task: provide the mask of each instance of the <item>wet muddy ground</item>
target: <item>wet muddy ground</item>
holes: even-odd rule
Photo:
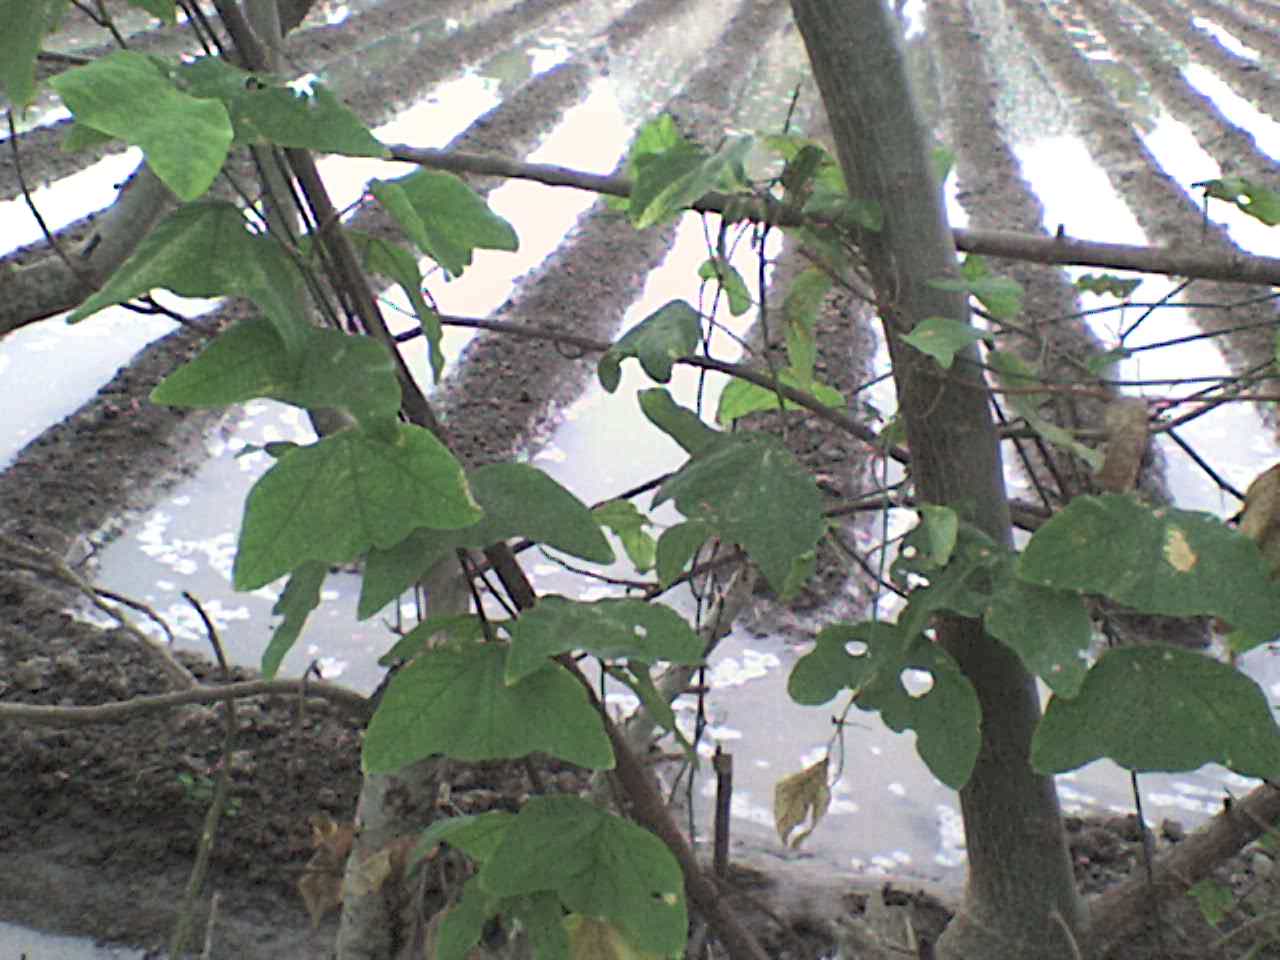
[[[150,948],[167,941],[223,752],[223,708],[204,703],[138,715],[115,724],[37,724],[0,720],[0,918]],[[1091,2],[1053,6],[941,3],[912,49],[956,155],[962,201],[978,226],[1042,230],[1035,201],[1006,149],[1000,104],[1010,89],[1041,98],[1081,135],[1157,243],[1202,244],[1221,240],[1131,134],[1126,102],[1097,78],[1061,24],[1091,23],[1123,57],[1123,69],[1187,121],[1226,170],[1267,168],[1251,144],[1233,137],[1165,71],[1159,50],[1132,37],[1130,21],[1148,9],[1169,35],[1236,80],[1260,109],[1277,102],[1255,66],[1236,63],[1185,24],[1186,9],[1231,20],[1220,5]],[[371,41],[449,25],[442,40],[381,57],[343,93],[372,124],[383,121],[436,82],[579,16],[599,42],[518,87],[455,145],[522,157],[602,71],[630,70],[693,133],[711,142],[737,117],[745,91],[787,100],[787,85],[770,77],[765,40],[790,30],[785,3],[746,1],[720,13],[709,43],[673,69],[655,40],[704,1],[457,3],[426,18],[412,0],[388,0],[333,27],[318,26],[290,40],[291,63],[317,68],[355,50],[368,60]],[[311,852],[311,817],[350,818],[359,784],[358,751],[364,707],[354,699],[311,692],[241,702],[232,760],[232,791],[214,849],[208,888],[219,895],[213,957],[322,957],[333,937],[333,916],[313,929],[295,885]],[[200,348],[201,334],[182,330],[147,349],[79,412],[37,438],[0,477],[0,533],[62,556],[83,557],[84,537],[149,504],[163,487],[198,462],[217,417],[152,407],[144,399],[156,381]],[[0,568],[0,705],[92,706],[174,689],[158,658],[123,632],[92,627],[65,612],[84,603],[50,575]],[[471,466],[511,456],[545,436],[594,371],[593,359],[567,357],[553,347],[481,336],[441,397],[459,453]],[[636,234],[600,205],[587,214],[553,257],[520,285],[500,317],[606,339],[671,240],[670,231]],[[819,912],[790,930],[768,932],[778,956],[818,955],[814,926],[854,924],[868,912],[868,886],[842,900],[851,882],[777,866],[796,916]],[[1271,935],[1263,923],[1223,944],[1187,902],[1162,917],[1120,956],[1234,957]],[[1121,818],[1106,824],[1070,822],[1081,885],[1093,892],[1141,867],[1141,843],[1131,823]],[[814,420],[788,423],[787,437],[801,455],[850,495],[865,480],[855,444]],[[857,304],[830,302],[822,362],[835,380],[864,378],[871,348]],[[534,787],[523,768],[496,765],[459,771],[452,800],[464,811],[516,803]],[[1274,908],[1270,852],[1256,846],[1222,867],[1218,877],[1258,914]],[[36,131],[19,139],[30,183],[56,178],[71,169],[52,132]],[[1026,270],[1021,278],[1045,316],[1069,313],[1071,296],[1056,271]],[[774,628],[798,622],[845,586],[831,567],[800,609],[758,611]],[[1269,336],[1246,330],[1231,339],[1231,362],[1243,368],[1271,349]],[[916,926],[926,933],[946,916],[931,899],[913,907]],[[1250,290],[1206,284],[1197,301],[1245,300]],[[1239,308],[1230,318],[1266,321],[1270,304]],[[1249,24],[1270,38],[1279,25],[1258,11]],[[0,165],[3,197],[18,191],[11,167]],[[218,323],[231,323],[244,309],[233,304],[217,312]],[[209,661],[186,661],[198,678],[214,675]],[[387,229],[374,215],[358,214],[363,229]],[[1201,311],[1204,325],[1224,324],[1223,311]],[[785,252],[775,285],[796,271]],[[1023,62],[1003,56],[1015,36]],[[1180,830],[1171,824],[1159,842],[1178,842]],[[800,902],[823,882],[828,895]],[[597,269],[604,250],[612,270]]]

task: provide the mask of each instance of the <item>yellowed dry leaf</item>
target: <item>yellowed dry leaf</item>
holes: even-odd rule
[[[774,806],[775,826],[782,843],[796,849],[813,831],[829,809],[831,798],[828,782],[828,759],[825,758],[802,771],[784,778],[776,784]],[[808,828],[789,840],[794,831],[810,819]]]
[[[1267,563],[1273,580],[1280,575],[1280,464],[1276,464],[1253,479],[1246,492],[1245,506],[1239,518],[1239,530],[1256,542]]]
[[[401,836],[393,840],[383,847],[360,862],[354,870],[349,870],[349,890],[357,896],[363,897],[380,891],[388,883],[399,883],[404,874],[407,858],[416,845],[416,838],[409,836]]]
[[[1122,493],[1133,489],[1138,481],[1149,438],[1149,426],[1146,402],[1138,397],[1124,397],[1109,403],[1105,416],[1105,424],[1108,436],[1105,446],[1104,463],[1096,478],[1101,489],[1107,492]]]

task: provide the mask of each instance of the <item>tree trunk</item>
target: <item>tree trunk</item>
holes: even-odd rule
[[[884,0],[791,0],[827,110],[838,156],[852,196],[877,202],[884,214],[883,230],[856,238],[871,278],[892,361],[900,409],[906,425],[916,494],[924,501],[951,506],[1001,544],[1011,543],[1009,511],[995,431],[974,348],[960,356],[949,372],[898,338],[928,316],[968,319],[965,295],[931,288],[930,279],[958,275],[954,247],[929,156],[928,138],[908,86],[898,29]],[[964,906],[938,944],[939,956],[950,958],[1072,958],[1084,932],[1085,910],[1074,886],[1054,783],[1030,769],[1028,748],[1041,711],[1035,683],[1012,652],[985,634],[980,622],[949,617],[939,624],[939,641],[954,656],[976,690],[982,709],[982,744],[973,775],[960,794],[970,861]]]

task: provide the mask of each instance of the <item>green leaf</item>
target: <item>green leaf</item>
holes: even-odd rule
[[[968,324],[942,317],[930,317],[915,326],[911,332],[901,337],[903,341],[921,352],[934,358],[943,369],[951,369],[955,355],[979,340],[994,346],[994,340],[991,335],[978,330]]]
[[[141,241],[133,254],[115,273],[101,290],[91,296],[67,318],[73,324],[108,306],[124,302],[158,288],[166,288],[179,295],[189,297],[243,296],[251,299],[264,310],[290,354],[299,349],[311,328],[303,309],[305,292],[298,269],[271,237],[251,234],[242,214],[233,204],[217,201],[185,204],[168,216]]]
[[[481,514],[457,460],[429,431],[406,424],[397,424],[393,442],[385,442],[360,429],[346,430],[286,454],[259,479],[247,498],[234,571],[236,590],[253,590],[309,561],[344,564],[371,547],[386,548],[398,543],[416,528],[449,529],[472,524]]]
[[[1015,651],[1029,671],[1041,677],[1056,694],[1070,698],[1077,694],[1088,667],[1086,656],[1092,637],[1092,626],[1088,611],[1080,597],[1072,592],[1051,589],[1016,579],[1009,580],[993,597],[984,618],[986,631]]]
[[[712,527],[699,520],[682,522],[666,530],[658,540],[656,556],[657,570],[660,585],[665,589],[682,575],[701,547],[713,534]]]
[[[758,411],[784,409],[788,410],[803,409],[802,405],[784,397],[780,399],[778,391],[734,377],[721,393],[716,414],[718,422],[725,426],[742,417]],[[778,371],[778,381],[781,385],[809,393],[816,400],[825,406],[836,408],[844,406],[844,397],[838,390],[812,379],[805,379],[791,367]]]
[[[945,515],[940,515],[940,529],[933,530],[928,523],[921,523],[909,533],[891,569],[892,579],[904,588],[912,587],[912,574],[927,579],[928,586],[918,586],[911,590],[907,606],[898,617],[898,623],[909,636],[925,630],[934,612],[943,610],[969,617],[981,617],[993,595],[1002,589],[1012,578],[1013,558],[1011,552],[997,545],[984,532],[969,524],[962,524],[957,528],[954,549],[949,550],[945,564],[937,563],[932,556],[941,553],[948,535]]]
[[[593,508],[592,513],[597,522],[609,528],[619,537],[630,560],[637,571],[644,572],[652,568],[655,561],[655,541],[646,529],[649,525],[648,519],[630,500],[615,499]]]
[[[792,699],[805,706],[826,703],[844,689],[852,690],[859,709],[879,711],[884,722],[897,733],[909,728],[916,732],[918,753],[940,781],[957,790],[967,782],[978,753],[980,710],[973,688],[946,651],[920,636],[913,637],[895,625],[881,622],[865,622],[857,624],[835,624],[821,630],[814,650],[797,661],[787,684]],[[902,674],[909,670],[925,671],[932,677],[931,689],[920,695],[911,695],[903,685]]]
[[[1047,392],[1020,392],[1004,394],[1005,402],[1024,418],[1032,429],[1049,442],[1070,452],[1084,461],[1096,472],[1102,468],[1103,458],[1101,453],[1076,440],[1069,431],[1041,417],[1038,406],[1049,399]],[[1001,386],[1007,389],[1021,390],[1042,385],[1034,371],[1016,355],[1004,351],[992,350],[987,355],[988,362],[994,371]]]
[[[131,5],[144,10],[167,24],[176,24],[176,0],[128,0]]]
[[[730,312],[733,316],[739,316],[747,312],[752,306],[750,293],[740,273],[723,257],[717,256],[707,260],[699,267],[698,276],[705,281],[717,281],[723,289],[728,300]]]
[[[811,266],[798,275],[788,287],[783,306],[783,313],[789,365],[794,369],[801,380],[811,380],[817,353],[815,332],[817,316],[832,285],[831,278],[823,271]]]
[[[317,82],[312,84],[309,92],[286,86],[241,85],[240,94],[230,102],[230,112],[238,141],[257,144],[263,143],[333,154],[386,158],[388,149],[376,139],[355,113],[324,85]]]
[[[284,616],[283,622],[275,628],[272,638],[261,659],[261,673],[266,680],[275,677],[281,663],[298,638],[310,612],[319,606],[321,601],[320,589],[329,572],[326,564],[313,562],[300,565],[290,577],[288,583],[273,608],[272,614]]]
[[[1090,293],[1101,296],[1111,296],[1121,300],[1127,300],[1142,283],[1142,277],[1125,278],[1109,273],[1103,274],[1085,274],[1075,279],[1074,285],[1083,292]]]
[[[1193,184],[1193,186],[1203,187],[1206,197],[1221,199],[1234,204],[1243,212],[1257,219],[1268,226],[1280,225],[1280,193],[1249,179],[1242,177],[1229,177]]]
[[[720,184],[721,178],[727,169],[741,163],[752,147],[753,139],[745,136],[734,139],[716,154],[708,156],[704,149],[683,139],[660,153],[652,153],[633,157],[635,178],[630,197],[629,212],[632,224],[639,230],[670,220]]]
[[[638,400],[643,413],[652,423],[669,436],[687,453],[694,455],[704,450],[723,435],[702,421],[696,413],[675,403],[668,391],[662,388],[652,388],[638,392]]]
[[[762,434],[727,435],[702,451],[663,484],[654,499],[654,507],[671,498],[686,519],[705,521],[722,539],[740,544],[761,569],[775,591],[785,591],[794,561],[813,550],[826,528],[821,498],[812,477],[778,439]]]
[[[415,257],[409,250],[384,238],[358,231],[348,230],[348,234],[356,250],[360,253],[365,269],[391,278],[403,291],[410,302],[425,336],[433,383],[439,384],[445,362],[441,346],[443,333],[439,314],[428,306],[422,294],[423,279]]]
[[[922,504],[917,508],[920,515],[920,527],[924,535],[925,558],[932,564],[938,567],[945,566],[950,560],[957,544],[959,527],[959,518],[955,510],[945,506]]]
[[[304,330],[294,355],[286,354],[272,324],[256,318],[241,321],[220,335],[196,358],[167,377],[152,391],[152,402],[174,406],[222,406],[258,397],[268,397],[306,408],[341,407],[362,422],[375,422],[396,416],[402,397],[391,356],[385,346],[370,338],[317,328]]]
[[[470,489],[485,516],[476,523],[447,528],[432,523],[431,529],[414,531],[401,543],[377,546],[368,556],[357,614],[362,620],[374,614],[428,572],[441,559],[459,548],[481,548],[515,537],[525,537],[578,557],[598,563],[611,563],[615,556],[592,513],[580,500],[546,474],[525,464],[501,463],[483,466],[469,475]]]
[[[67,5],[67,0],[0,0],[0,23],[5,26],[0,32],[0,93],[5,93],[11,103],[21,111],[33,100],[36,86],[34,65],[43,39],[46,35],[55,31]]]
[[[474,861],[481,864],[490,859],[503,841],[515,818],[514,814],[499,809],[480,814],[456,816],[435,821],[420,836],[415,850],[428,851],[438,843],[446,843],[463,852]]]
[[[879,232],[883,227],[883,213],[877,202],[848,196],[844,189],[842,178],[840,189],[833,189],[823,184],[821,180],[803,208],[803,213],[807,216],[829,221],[847,229],[861,228],[873,232]]]
[[[945,183],[954,165],[954,151],[944,146],[934,147],[931,153],[931,162],[939,184]]]
[[[472,948],[478,944],[483,935],[485,924],[501,910],[500,900],[487,892],[480,875],[473,875],[464,882],[462,894],[458,902],[448,907],[441,920],[432,960],[465,960],[474,954]]]
[[[421,251],[439,264],[452,276],[457,277],[471,264],[474,249],[492,249],[512,252],[518,249],[518,239],[510,224],[490,210],[485,201],[457,176],[446,172],[423,169],[395,180],[373,180],[369,189]]]
[[[409,660],[428,649],[429,642],[443,638],[446,642],[461,644],[473,644],[486,640],[485,621],[475,614],[444,614],[428,617],[399,639],[378,661],[379,665],[389,667],[403,660]]]
[[[701,337],[701,318],[697,311],[683,301],[674,299],[635,325],[604,353],[598,365],[598,375],[601,383],[607,392],[613,393],[620,383],[620,362],[627,357],[636,357],[647,375],[655,381],[664,383],[669,382],[674,361],[695,352]]]
[[[613,551],[590,509],[575,496],[547,474],[524,463],[495,463],[478,468],[469,477],[472,489],[484,512],[484,517],[477,525],[455,531],[458,546],[481,548],[517,536],[537,541],[577,557],[598,563],[611,563],[615,559]]]
[[[165,70],[146,56],[130,51],[119,51],[51,78],[50,82],[78,122],[142,148],[151,169],[181,199],[190,201],[205,193],[223,166],[233,139],[233,129],[225,106],[217,101],[192,97],[178,90]]]
[[[1228,666],[1194,652],[1177,648],[1145,645],[1107,650],[1089,671],[1078,695],[1071,700],[1053,696],[1032,742],[1032,766],[1044,773],[1065,772],[1104,756],[1135,772],[1192,770],[1213,761],[1247,777],[1274,778],[1280,774],[1280,736],[1265,695],[1253,680]]]
[[[545,666],[549,658],[565,652],[581,650],[605,660],[637,658],[646,662],[661,660],[677,663],[696,664],[702,661],[702,643],[682,617],[670,608],[661,604],[631,599],[607,599],[591,602],[574,601],[555,595],[541,598],[536,606],[511,623],[512,642],[506,668],[506,682],[512,685]]]
[[[638,659],[632,659],[623,667],[616,667],[609,672],[610,677],[623,683],[636,694],[647,713],[658,726],[672,734],[692,764],[697,767],[697,755],[692,745],[678,726],[670,701],[657,688],[652,678],[650,664]]]
[[[1035,533],[1025,548],[1019,567],[1019,576],[1048,587],[1102,594],[1137,611],[1174,616],[1214,615],[1267,640],[1280,631],[1280,595],[1269,578],[1267,564],[1253,541],[1209,514],[1145,506],[1128,495],[1079,496]]]
[[[497,643],[434,650],[422,654],[394,675],[367,730],[363,751],[363,768],[367,773],[390,772],[435,753],[466,761],[515,758],[541,751],[590,769],[611,769],[613,753],[598,717],[579,682],[559,665],[549,663],[511,687],[503,679],[506,646]]]
[[[1231,888],[1212,878],[1204,878],[1193,885],[1187,892],[1197,903],[1203,917],[1210,925],[1217,926],[1235,909],[1236,897]]]
[[[573,796],[533,797],[519,813],[505,840],[483,871],[486,887],[501,897],[553,890],[569,910],[590,916],[608,918],[622,925],[628,940],[638,948],[666,955],[684,949],[688,924],[681,868],[665,845],[653,834]]]
[[[941,290],[963,291],[977,298],[993,317],[1003,320],[1013,319],[1021,310],[1023,295],[1022,287],[1014,280],[992,274],[984,259],[977,255],[969,255],[961,266],[962,279],[939,278],[930,281],[930,285]]]

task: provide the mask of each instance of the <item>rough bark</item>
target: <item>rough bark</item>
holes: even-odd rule
[[[976,363],[976,350],[946,373],[933,360],[903,344],[899,337],[928,316],[968,317],[964,295],[931,288],[930,279],[957,274],[955,249],[945,217],[941,192],[929,162],[926,133],[908,87],[897,25],[881,0],[791,0],[827,111],[839,159],[852,195],[877,202],[885,215],[883,231],[858,238],[889,344],[899,401],[912,453],[912,478],[920,500],[950,505],[1000,543],[1011,543],[1010,521],[996,432]],[[976,690],[982,711],[981,746],[976,766],[960,796],[970,863],[964,906],[938,944],[939,956],[993,958],[1074,957],[1086,914],[1074,887],[1053,781],[1031,770],[1028,748],[1041,711],[1034,681],[1014,654],[984,633],[980,622],[950,617],[939,624],[939,641],[954,656]]]

